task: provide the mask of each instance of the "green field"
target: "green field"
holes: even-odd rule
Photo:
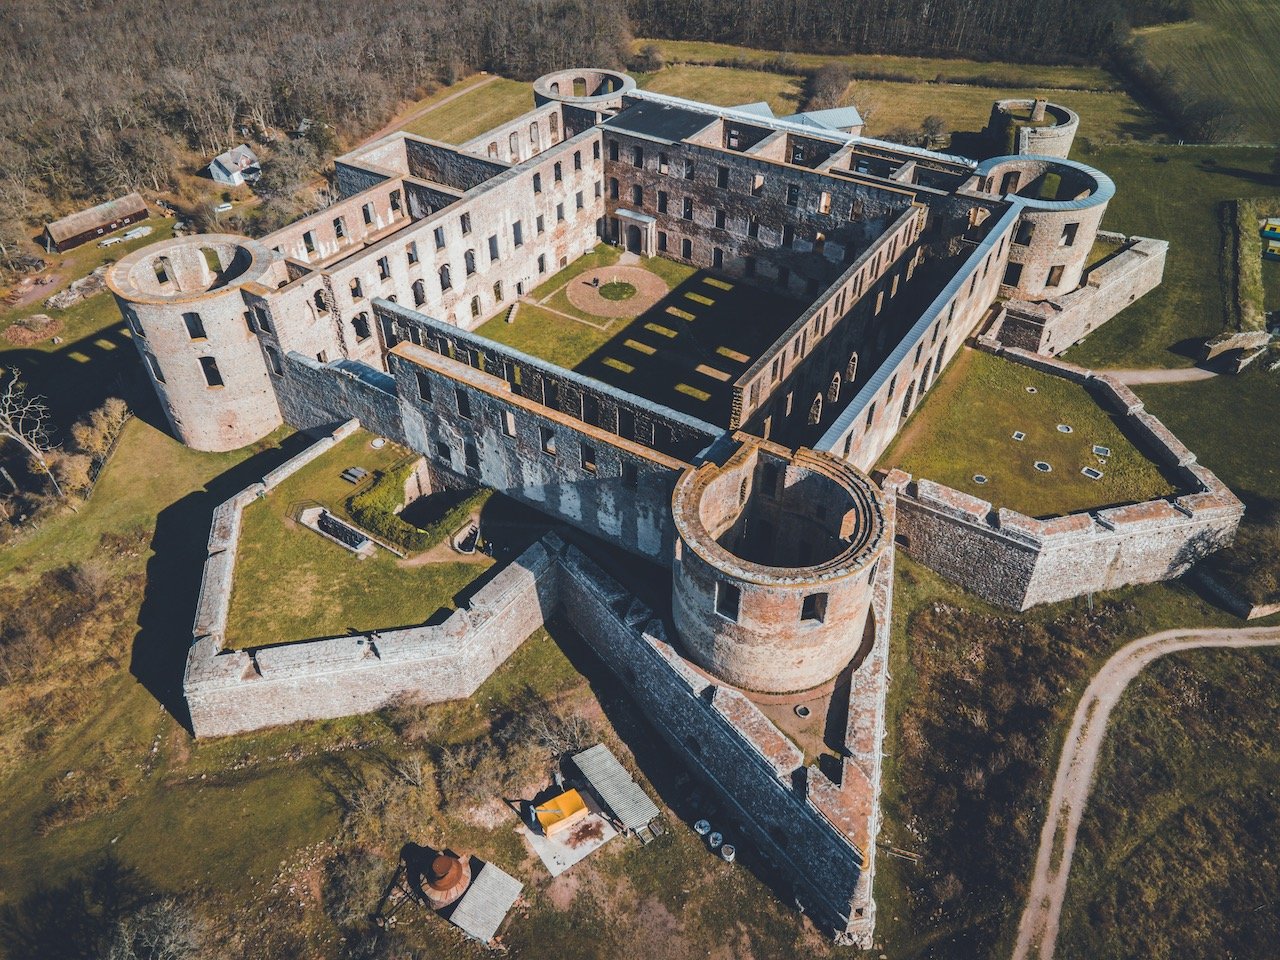
[[[941,115],[950,131],[977,132],[987,124],[993,100],[1032,97],[1041,89],[1033,86],[994,88],[950,85],[900,83],[868,80],[854,82],[851,97],[866,120],[867,136],[882,136],[896,129],[918,130],[924,118],[931,115]],[[1066,91],[1053,94],[1052,100],[1080,113],[1079,136],[1103,141],[1156,138],[1162,133],[1158,120],[1124,92],[1093,92]]]
[[[465,81],[438,93],[432,102],[438,103],[446,97],[461,90],[469,91],[459,97],[407,122],[402,128],[410,133],[450,143],[461,144],[496,126],[507,122],[533,109],[532,84],[498,77],[490,82]]]
[[[1277,142],[1280,138],[1280,21],[1280,5],[1273,0],[1194,0],[1194,20],[1141,29],[1137,34],[1143,52],[1156,66],[1173,70],[1186,95],[1219,97],[1236,107],[1245,125],[1239,139],[1248,142]]]
[[[318,503],[345,517],[345,500],[356,490],[339,476],[347,467],[360,466],[371,472],[385,470],[405,455],[405,451],[390,444],[379,450],[370,449],[370,434],[358,431],[275,488],[264,500],[250,504],[245,510],[227,630],[227,646],[246,647],[423,623],[440,609],[453,609],[454,597],[492,564],[485,555],[404,568],[391,553],[380,548],[366,561],[294,521],[292,514],[301,503]]]
[[[1093,792],[1080,826],[1056,955],[1064,960],[1089,960],[1100,957],[1260,957],[1272,955],[1280,937],[1280,913],[1275,908],[1275,893],[1280,887],[1280,799],[1274,786],[1280,774],[1280,745],[1275,736],[1275,718],[1280,708],[1280,655],[1275,652],[1204,651],[1167,657],[1151,665],[1128,688],[1112,717]]]
[[[1099,406],[1083,387],[979,351],[965,350],[959,355],[880,460],[883,468],[896,466],[918,477],[939,482],[991,502],[1032,516],[1044,516],[1156,498],[1174,491],[1159,469],[1129,442],[1117,427],[1115,418]],[[1082,467],[1094,467],[1105,474],[1095,481],[1080,474]],[[1095,444],[1110,448],[1111,455],[1104,461],[1090,451]],[[1053,472],[1041,473],[1032,466],[1037,459],[1050,463]],[[1071,425],[1073,433],[1058,432],[1057,424]],[[1022,442],[1011,438],[1015,430],[1026,434]],[[989,478],[984,485],[973,480],[978,473]],[[1034,395],[1026,393],[1028,385],[1037,389]]]
[[[949,83],[858,80],[851,85],[845,100],[856,104],[866,120],[865,134],[878,137],[899,129],[917,131],[926,116],[942,115],[950,131],[977,132],[985,126],[995,99],[1031,97],[1044,88],[1033,84],[1019,85],[1012,76],[1010,86],[990,87]],[[639,84],[647,90],[729,106],[765,100],[779,117],[801,110],[805,96],[805,77],[758,70],[679,64],[639,77]],[[1150,138],[1160,135],[1159,121],[1122,91],[1108,89],[1066,90],[1052,98],[1081,114],[1080,136],[1103,140]]]
[[[1268,174],[1274,151],[1248,148],[1184,148],[1131,145],[1106,147],[1076,156],[1108,174],[1116,183],[1116,194],[1108,206],[1102,226],[1108,230],[1169,240],[1170,248],[1161,286],[1130,306],[1064,355],[1067,360],[1091,368],[1180,367],[1193,365],[1203,341],[1221,331],[1225,318],[1220,287],[1218,203],[1239,196],[1280,196],[1280,182]]]
[[[712,65],[722,61],[732,61],[738,64],[764,64],[783,57],[798,70],[813,70],[831,63],[845,64],[855,73],[889,73],[925,82],[934,81],[940,75],[952,82],[972,81],[976,79],[993,80],[1004,86],[1033,86],[1043,89],[1117,90],[1121,88],[1118,80],[1103,68],[1091,67],[1019,64],[958,59],[924,58],[883,55],[829,55],[805,53],[783,53],[701,41],[657,40],[642,39],[634,42],[633,47],[638,50],[652,43],[658,47],[668,64]]]
[[[699,100],[721,106],[737,106],[751,102],[766,101],[777,116],[784,116],[800,111],[804,95],[804,78],[760,71],[707,66],[676,65],[639,78],[639,84],[648,90],[673,96]]]

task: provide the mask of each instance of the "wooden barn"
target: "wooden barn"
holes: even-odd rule
[[[45,250],[62,252],[103,236],[127,225],[149,219],[149,212],[142,197],[135,192],[70,215],[48,224],[45,230]]]

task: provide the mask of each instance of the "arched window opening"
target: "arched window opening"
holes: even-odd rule
[[[441,266],[439,270],[439,278],[442,291],[447,291],[452,287],[451,278],[450,267],[446,264]]]
[[[829,386],[827,400],[829,404],[835,404],[839,398],[841,386],[841,378],[838,372],[833,375]]]
[[[853,352],[849,360],[845,376],[845,381],[851,384],[855,382],[858,368],[858,352]]]
[[[476,260],[474,250],[467,250],[464,255],[465,267],[465,271],[468,276],[473,275],[476,271]]]
[[[321,314],[328,313],[329,309],[324,294],[324,290],[316,290],[313,296],[313,299],[316,311]]]
[[[822,396],[818,393],[814,398],[809,411],[808,420],[808,425],[816,425],[820,423],[822,415]]]
[[[471,299],[470,310],[472,318],[478,318],[481,313],[481,302],[479,297],[477,295]]]
[[[415,307],[423,305],[426,301],[425,290],[425,286],[423,281],[419,279],[414,282],[412,286],[412,290]]]

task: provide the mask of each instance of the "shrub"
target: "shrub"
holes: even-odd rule
[[[404,505],[404,484],[417,465],[415,461],[409,461],[388,471],[378,471],[372,484],[365,490],[350,497],[347,502],[347,509],[356,524],[380,538],[412,552],[420,552],[440,542],[459,527],[468,515],[484,503],[493,492],[488,489],[480,489],[452,507],[426,528],[419,528],[402,519],[398,512]]]

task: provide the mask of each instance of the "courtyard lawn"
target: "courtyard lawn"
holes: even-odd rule
[[[492,564],[483,554],[466,561],[448,561],[408,567],[398,565],[396,556],[381,548],[366,561],[291,519],[299,504],[316,502],[345,517],[344,501],[357,489],[339,477],[345,468],[360,465],[371,472],[387,468],[404,456],[404,451],[389,444],[381,450],[370,449],[370,434],[359,431],[282,483],[263,500],[245,509],[227,632],[228,647],[256,646],[422,623],[442,608],[452,609],[454,597]]]
[[[1159,469],[1125,438],[1113,417],[1081,386],[978,351],[963,350],[881,459],[881,468],[899,467],[917,477],[932,480],[1028,515],[1042,517],[1162,497],[1174,491]],[[1095,481],[1081,474],[1084,466],[1101,470],[1105,476]],[[1101,459],[1091,451],[1094,444],[1109,448],[1110,456]],[[1035,461],[1048,462],[1053,470],[1044,474],[1034,468]],[[1072,433],[1059,432],[1058,424],[1070,425]],[[988,477],[985,485],[974,481],[975,474]],[[1015,430],[1026,434],[1021,442],[1012,438]]]
[[[1097,368],[1182,367],[1193,365],[1204,340],[1223,330],[1224,310],[1219,263],[1221,242],[1217,210],[1220,201],[1243,196],[1279,196],[1280,182],[1269,173],[1274,149],[1133,146],[1109,146],[1073,156],[1107,173],[1117,184],[1116,196],[1110,201],[1102,226],[1107,230],[1168,240],[1170,246],[1162,284],[1065,353],[1065,358],[1083,366]],[[1191,438],[1182,437],[1194,448]]]
[[[572,264],[533,292],[534,303],[522,302],[513,324],[505,323],[505,312],[485,323],[477,332],[489,338],[712,423],[727,423],[730,386],[796,317],[802,306],[795,300],[660,257],[642,259],[638,265],[664,282],[670,292],[655,303],[636,295],[636,313],[619,317],[596,316],[570,302],[568,286],[589,269],[601,269],[616,261],[617,252],[603,246]],[[607,270],[602,270],[601,279],[608,283]]]
[[[454,144],[461,144],[493,128],[534,109],[531,83],[499,78],[487,83],[477,83],[463,95],[407,122],[402,129],[413,134]]]

